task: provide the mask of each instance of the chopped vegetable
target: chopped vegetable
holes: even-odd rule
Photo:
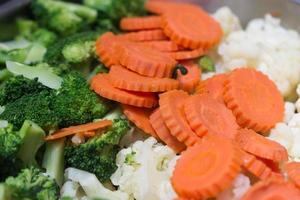
[[[202,56],[198,61],[199,66],[200,66],[204,73],[205,72],[211,72],[215,71],[215,66],[213,60],[208,56]]]
[[[172,41],[168,40],[163,40],[159,41],[147,41],[141,42],[142,44],[147,45],[159,51],[166,52],[171,52],[181,50],[182,48]]]
[[[205,53],[206,52],[202,49],[204,48],[198,48],[200,49],[188,50],[182,50],[170,52],[166,52],[166,54],[172,57],[173,59],[178,60],[184,60],[197,58]]]
[[[144,30],[135,32],[131,32],[120,35],[121,38],[124,39],[131,41],[137,42],[150,41],[157,41],[164,40],[168,39],[164,33],[161,29],[156,29],[154,30]]]
[[[289,180],[291,180],[299,189],[300,185],[300,163],[298,162],[289,162],[284,165],[284,170],[287,174]]]
[[[149,16],[145,17],[130,17],[122,18],[120,21],[120,27],[122,30],[129,31],[133,31],[149,29],[158,29],[161,27],[161,23],[162,21],[160,16]]]
[[[185,74],[180,73],[182,72],[177,73],[177,79],[179,82],[179,88],[189,93],[193,93],[196,87],[200,81],[201,73],[201,71],[197,65],[198,64],[196,64],[192,62],[184,61],[186,62],[182,62],[182,63],[187,70],[187,73]]]

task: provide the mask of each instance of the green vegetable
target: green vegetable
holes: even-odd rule
[[[215,71],[215,66],[213,60],[208,56],[203,56],[199,59],[198,63],[201,68],[203,72],[211,72]]]
[[[120,139],[129,129],[129,125],[127,120],[117,119],[119,120],[114,120],[112,127],[106,132],[100,135],[94,137],[90,139],[85,143],[78,146],[73,146],[72,144],[68,144],[65,149],[65,159],[67,167],[72,167],[87,171],[94,174],[98,177],[101,182],[107,181],[117,168],[115,163],[116,155],[119,149],[118,143]]]

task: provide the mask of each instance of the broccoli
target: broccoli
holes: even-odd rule
[[[115,119],[113,123],[112,127],[106,132],[90,139],[85,143],[78,146],[73,146],[72,144],[68,144],[65,148],[65,161],[67,167],[72,167],[87,171],[94,174],[103,182],[107,181],[117,168],[115,163],[116,155],[119,149],[118,143],[120,139],[129,129],[129,124],[127,120],[119,119]]]
[[[215,71],[215,65],[212,59],[208,56],[202,56],[198,61],[198,63],[201,68],[203,72],[211,72]]]
[[[59,199],[59,188],[55,181],[38,168],[32,167],[23,169],[16,177],[8,177],[5,181],[4,185],[2,185],[3,189],[1,190],[5,190],[5,194],[1,194],[6,196],[5,200],[12,200],[16,199],[21,200],[29,199],[32,200],[55,200]]]
[[[38,21],[50,29],[64,36],[72,34],[77,32],[86,28],[91,24],[96,21],[97,15],[97,11],[91,8],[81,5],[73,3],[53,0],[34,0],[32,3],[32,9],[35,16]]]

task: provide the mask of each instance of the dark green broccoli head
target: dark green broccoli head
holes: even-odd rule
[[[2,105],[2,106],[15,101],[23,96],[31,94],[35,94],[39,93],[44,90],[50,91],[49,90],[49,88],[43,85],[39,82],[38,83],[37,78],[32,80],[26,78],[22,76],[16,76],[9,78],[0,89],[0,105]]]
[[[145,15],[146,13],[145,8],[144,10],[144,5],[146,1],[147,0],[112,0],[111,2],[111,6],[109,7],[108,12],[110,17],[118,22],[122,17],[128,16],[128,17]]]
[[[115,161],[119,148],[118,144],[120,139],[129,129],[129,124],[127,120],[116,119],[118,120],[114,120],[112,127],[106,132],[92,138],[85,143],[78,146],[67,145],[65,149],[65,158],[66,166],[81,169],[95,174],[99,179],[99,180],[104,182],[107,181],[117,168]]]
[[[57,200],[59,197],[59,188],[55,181],[48,176],[39,169],[34,167],[30,167],[22,170],[16,177],[10,177],[6,179],[5,184],[6,190],[8,190],[11,195],[11,199],[20,199],[26,200],[24,199],[37,200]]]

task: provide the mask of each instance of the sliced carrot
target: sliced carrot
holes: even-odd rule
[[[103,128],[113,125],[111,120],[101,120],[103,121],[98,121],[85,124],[81,125],[73,126],[66,128],[61,129],[51,135],[48,136],[44,139],[48,141],[50,140],[54,140],[72,135],[77,134],[75,133],[80,133],[97,130]]]
[[[83,135],[86,137],[92,137],[96,135],[96,132],[94,131],[85,131],[87,132],[83,132]]]
[[[299,190],[292,184],[279,179],[268,179],[270,180],[261,181],[252,186],[242,197],[241,200],[293,200],[300,199],[300,190]]]
[[[167,78],[145,77],[129,70],[121,66],[115,65],[116,66],[112,66],[109,72],[109,77],[111,82],[113,86],[118,88],[131,91],[148,92],[161,92],[179,88],[179,82],[176,80],[168,78]]]
[[[238,130],[236,135],[235,140],[243,150],[250,153],[263,158],[272,160],[276,162],[284,161],[288,161],[288,156],[287,151],[283,146],[276,142],[268,139],[261,135],[250,129],[242,129]]]
[[[204,55],[205,51],[203,48],[197,48],[199,49],[189,50],[183,50],[171,52],[167,52],[166,54],[170,56],[176,60],[184,60],[197,58],[203,55]]]
[[[160,139],[177,153],[179,153],[186,149],[186,146],[182,143],[177,140],[170,132],[166,125],[165,124],[163,119],[160,113],[159,109],[156,109],[150,116],[150,122],[156,133]]]
[[[289,162],[291,163],[286,163],[284,166],[284,171],[286,172],[289,179],[290,180],[299,188],[300,188],[300,163],[298,162]]]
[[[206,134],[212,134],[221,136],[227,138],[233,139],[237,132],[238,126],[232,113],[225,105],[220,103],[214,99],[209,96],[205,95],[194,95],[187,99],[184,106],[186,117],[191,127],[200,137]]]
[[[260,72],[254,69],[246,68],[242,68],[232,71],[226,80],[225,87],[224,100],[229,108],[231,109],[237,118],[237,121],[240,126],[250,128],[258,132],[268,132],[278,122],[283,121],[284,109],[284,100],[276,86],[267,76]]]
[[[173,90],[164,93],[160,95],[159,103],[160,107],[160,112],[163,118],[166,125],[169,129],[171,134],[175,137],[176,137],[178,141],[182,142],[187,146],[191,146],[196,143],[199,139],[197,135],[193,132],[188,123],[184,112],[184,105],[185,101],[189,96],[186,92],[179,90]]]
[[[196,89],[196,93],[199,94],[207,94],[211,96],[213,98],[217,100],[222,103],[224,103],[224,101],[223,97],[225,81],[227,80],[227,74],[219,74],[200,82]]]
[[[167,40],[164,40],[160,41],[146,41],[141,43],[148,46],[149,46],[159,51],[166,52],[170,52],[182,50],[182,48],[172,41]]]
[[[162,0],[148,0],[145,5],[145,9],[150,12],[152,13],[159,14],[163,14],[167,12],[172,12],[177,11],[178,15],[179,14],[178,11],[195,9],[196,10],[198,9],[196,5],[184,3],[175,2],[171,0],[170,1]]]
[[[172,71],[176,64],[176,61],[172,58],[160,52],[158,52],[152,48],[147,46],[135,43],[129,43],[119,47],[118,55],[120,56],[120,63],[124,66],[133,71],[145,76],[162,78],[163,77],[170,77]]]
[[[259,157],[256,158],[258,159],[268,166],[272,171],[272,172],[277,173],[281,173],[281,168],[280,170],[279,162],[275,162],[275,161]]]
[[[162,20],[160,16],[148,16],[144,17],[126,17],[121,19],[120,22],[120,27],[122,30],[133,31],[140,30],[153,29],[157,29],[161,28],[161,26]]]
[[[221,192],[231,186],[233,181],[240,171],[241,167],[241,161],[239,150],[230,140],[216,136],[209,135],[211,136],[205,137],[196,144],[182,153],[175,167],[171,181],[173,187],[177,193],[179,195],[187,198],[204,199],[217,196]]]
[[[157,100],[154,94],[152,93],[132,92],[123,90],[116,88],[113,87],[110,82],[109,77],[107,74],[98,74],[92,78],[91,83],[91,87],[96,93],[105,98],[116,101],[121,103],[135,106],[140,107],[152,108],[153,107],[157,104]]]
[[[175,42],[180,45],[186,48],[197,49],[201,48],[204,49],[209,49],[220,41],[223,35],[222,30],[220,24],[216,21],[207,13],[199,7],[194,6],[189,9],[180,9],[180,15],[176,9],[167,12],[163,14],[162,26],[165,34]]]
[[[151,125],[149,119],[149,117],[153,110],[151,109],[140,108],[123,104],[122,106],[124,114],[126,115],[129,120],[146,133],[156,138],[158,138],[158,137]]]
[[[156,29],[154,30],[148,30],[133,32],[127,33],[120,35],[119,34],[119,38],[131,41],[137,42],[146,41],[167,40],[168,38],[161,29]]]
[[[187,73],[185,74],[183,74],[180,72],[177,73],[177,79],[179,82],[179,88],[189,93],[193,93],[197,85],[199,84],[201,75],[201,70],[198,65],[192,62],[186,61],[180,63],[187,69]]]

